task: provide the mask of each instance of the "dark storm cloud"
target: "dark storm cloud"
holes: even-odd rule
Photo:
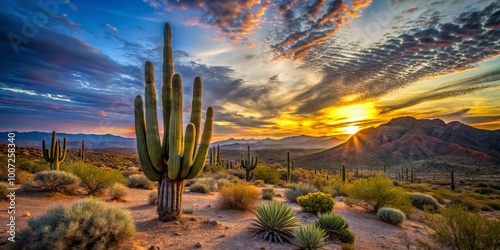
[[[133,95],[130,90],[139,89],[142,77],[140,67],[121,65],[83,41],[68,35],[50,26],[37,26],[37,30],[31,38],[26,38],[19,44],[11,43],[23,35],[23,17],[8,13],[1,13],[0,18],[0,35],[0,47],[2,51],[2,58],[0,62],[0,101],[2,113],[15,109],[17,115],[26,114],[25,119],[30,119],[33,114],[55,120],[59,119],[85,123],[96,119],[100,120],[121,114],[129,114],[132,106]]]
[[[306,100],[298,109],[297,113],[313,113],[323,108],[334,105],[339,102],[341,96],[356,95],[358,101],[376,98],[425,78],[447,74],[476,67],[478,63],[485,59],[500,54],[500,31],[495,28],[488,28],[486,24],[495,22],[500,8],[500,3],[494,3],[479,11],[468,12],[458,15],[453,22],[415,28],[396,37],[388,37],[374,46],[361,50],[357,48],[357,44],[343,45],[334,41],[330,43],[317,46],[305,59],[304,65],[313,66],[323,71],[324,77],[320,84],[303,94],[300,98]],[[433,100],[468,94],[487,89],[497,87],[490,82],[497,77],[494,71],[489,77],[480,77],[472,81],[463,81],[453,85],[453,89],[442,90],[438,93],[425,96],[420,100],[415,100],[386,110],[393,110],[413,105],[427,99]]]
[[[215,0],[211,1],[195,0],[184,0],[180,1],[174,0],[164,0],[160,1],[156,0],[143,0],[153,7],[157,8],[162,7],[169,9],[175,8],[178,9],[188,9],[197,10],[201,13],[195,21],[199,24],[213,26],[219,31],[222,37],[226,38],[234,44],[241,43],[250,45],[251,43],[244,36],[253,33],[254,29],[259,27],[265,13],[270,6],[271,0],[258,1],[252,0],[241,0],[237,1],[229,0]]]

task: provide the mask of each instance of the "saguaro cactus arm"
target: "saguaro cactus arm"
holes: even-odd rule
[[[59,165],[66,157],[67,153],[66,142],[66,138],[63,139],[63,145],[61,149],[61,144],[60,140],[56,140],[56,133],[57,132],[53,131],[52,136],[51,146],[50,150],[46,148],[46,144],[44,139],[42,142],[42,153],[44,160],[51,164],[50,165],[51,170],[59,170]]]

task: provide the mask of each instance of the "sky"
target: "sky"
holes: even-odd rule
[[[210,105],[215,109],[213,140],[232,138],[277,138],[299,135],[347,137],[361,129],[379,125],[399,116],[462,122],[481,129],[500,130],[500,1],[418,0],[282,0],[278,1],[260,0],[179,0],[105,1],[49,0],[45,1],[7,0],[0,11],[0,110],[2,117],[0,131],[56,131],[70,133],[112,134],[134,138],[133,101],[136,95],[144,95],[144,63],[149,60],[155,65],[156,87],[160,87],[164,23],[169,21],[173,30],[174,70],[182,76],[184,84],[184,123],[188,122],[193,78],[199,75],[203,81],[203,111]]]

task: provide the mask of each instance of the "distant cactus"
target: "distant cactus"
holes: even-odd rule
[[[82,140],[82,146],[80,150],[79,148],[79,154],[78,158],[79,156],[80,161],[85,162],[85,149],[84,140]]]
[[[220,145],[217,145],[217,147],[213,146],[210,150],[209,155],[210,166],[214,166],[218,165],[221,166],[225,166],[225,162],[223,158],[222,159],[222,154],[220,150]]]
[[[413,183],[414,181],[414,168],[412,164],[410,167],[411,168],[410,172],[411,172],[410,178],[410,182]]]
[[[383,168],[384,176],[386,174],[387,166],[387,164],[385,163],[383,164]]]
[[[164,134],[161,146],[158,127],[156,104],[156,91],[154,85],[154,72],[153,65],[149,60],[145,65],[145,113],[144,115],[143,99],[139,94],[135,99],[134,106],[137,147],[142,169],[144,173],[150,180],[159,182],[158,189],[158,203],[157,212],[161,221],[170,221],[180,219],[182,212],[182,196],[185,183],[185,179],[192,179],[200,173],[205,165],[212,134],[213,110],[210,106],[206,112],[205,125],[200,139],[202,95],[202,82],[200,77],[196,77],[194,81],[191,116],[184,135],[183,130],[183,101],[182,80],[179,74],[173,75],[173,65],[171,37],[172,33],[170,25],[166,23],[164,27],[163,75],[162,97]]]
[[[260,156],[252,156],[251,153],[250,146],[248,146],[247,149],[247,159],[243,159],[241,160],[241,164],[242,168],[244,168],[246,172],[246,181],[250,181],[251,179],[251,174],[250,176],[251,171],[255,169],[257,165],[259,157]]]
[[[453,169],[452,171],[451,169],[451,182],[450,187],[451,191],[454,191],[455,189],[454,172]]]
[[[291,176],[294,166],[294,162],[295,161],[291,160],[290,152],[287,152],[287,178],[286,180],[289,184],[292,181]]]
[[[46,162],[50,163],[50,169],[59,171],[60,167],[60,163],[64,160],[67,154],[66,143],[66,138],[63,139],[63,146],[61,149],[61,145],[60,140],[56,140],[56,133],[54,130],[52,134],[52,139],[51,146],[50,150],[46,148],[46,144],[44,139],[42,142],[42,153],[43,157]]]
[[[345,164],[342,164],[341,177],[342,182],[345,183],[347,175],[346,172],[346,168]]]

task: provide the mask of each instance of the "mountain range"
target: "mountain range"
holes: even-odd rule
[[[327,149],[339,145],[345,141],[339,139],[335,137],[327,136],[322,136],[318,137],[303,135],[293,136],[287,137],[280,139],[272,139],[268,138],[264,139],[236,139],[232,138],[225,140],[212,143],[211,145],[214,146],[220,145],[223,149],[224,148],[235,150],[240,150],[245,149],[249,145],[254,149]]]
[[[500,130],[491,131],[475,128],[456,121],[447,123],[439,119],[416,119],[412,117],[402,117],[393,119],[382,125],[361,130],[350,138],[344,143],[327,150],[302,157],[295,161],[300,165],[308,165],[323,168],[327,168],[345,163],[350,165],[363,166],[370,166],[388,164],[403,164],[411,162],[419,162],[429,164],[444,164],[450,166],[473,166],[477,167],[488,166],[500,166]]]
[[[68,149],[76,149],[81,147],[81,141],[85,139],[85,147],[88,149],[108,149],[112,148],[121,149],[136,149],[136,142],[135,138],[126,138],[109,134],[102,135],[90,134],[77,134],[57,133],[56,138],[61,140],[66,137]],[[45,140],[49,145],[52,138],[52,133],[33,131],[31,132],[15,132],[15,142],[16,146],[31,148],[42,148],[42,140]],[[9,132],[0,132],[0,142],[7,142]]]

